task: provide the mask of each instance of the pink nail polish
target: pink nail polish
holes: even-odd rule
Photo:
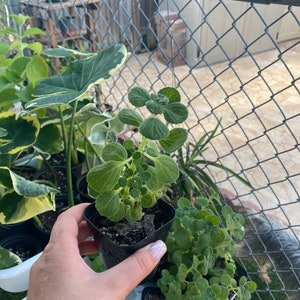
[[[165,243],[160,240],[158,240],[150,245],[150,251],[155,260],[159,261],[166,252],[167,250]]]

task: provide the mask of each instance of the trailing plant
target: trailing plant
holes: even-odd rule
[[[168,256],[168,267],[162,271],[162,276],[157,283],[167,300],[188,299],[206,300],[223,299],[251,299],[251,293],[255,291],[256,287],[255,283],[247,280],[245,276],[238,276],[237,271],[237,266],[234,260],[234,256],[236,252],[234,240],[242,238],[244,233],[243,227],[244,221],[242,215],[236,213],[228,206],[222,204],[218,195],[212,189],[210,198],[204,196],[196,197],[193,203],[188,199],[184,198],[178,200],[178,206],[176,210],[176,217],[167,240]]]
[[[101,163],[90,170],[87,176],[90,195],[95,198],[96,207],[99,213],[113,221],[117,221],[124,218],[131,222],[142,218],[143,208],[152,207],[163,195],[166,185],[176,182],[179,175],[179,169],[175,161],[169,154],[180,148],[187,139],[187,131],[183,128],[171,128],[171,126],[183,123],[187,118],[188,110],[181,102],[181,96],[175,88],[165,88],[156,93],[151,94],[142,87],[134,87],[129,91],[128,98],[130,103],[136,108],[145,108],[149,114],[144,118],[137,110],[126,108],[121,110],[115,117],[124,124],[135,127],[138,132],[136,138],[125,139],[123,143],[115,142],[107,142],[104,146],[101,153]]]

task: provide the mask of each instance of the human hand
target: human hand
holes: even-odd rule
[[[113,300],[125,299],[128,294],[152,271],[166,251],[166,247],[163,242],[158,241],[139,250],[127,259],[116,266],[101,273],[94,272],[82,259],[82,255],[98,252],[96,244],[93,240],[85,240],[92,235],[86,223],[83,219],[83,213],[88,204],[80,204],[69,209],[59,216],[52,230],[50,240],[42,255],[32,267],[30,273],[29,290],[28,288],[27,300],[75,300],[79,299],[92,300],[98,299]]]

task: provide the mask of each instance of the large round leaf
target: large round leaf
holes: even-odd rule
[[[123,64],[126,58],[126,47],[121,44],[117,44],[99,52],[98,54],[90,58],[75,61],[69,64],[68,69],[63,73],[41,80],[37,85],[33,96],[40,97],[26,103],[26,107],[29,108],[45,107],[68,104],[82,96],[95,84],[99,84],[110,78],[114,71]]]

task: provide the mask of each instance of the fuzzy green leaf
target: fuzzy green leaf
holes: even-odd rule
[[[157,93],[165,96],[169,99],[170,103],[173,102],[179,102],[181,101],[181,97],[179,92],[175,88],[171,87],[166,87],[162,89]]]
[[[122,162],[127,159],[127,152],[125,148],[119,143],[115,142],[113,142],[105,145],[102,151],[102,156],[105,162],[106,161],[118,161]]]
[[[150,95],[147,90],[141,87],[134,87],[129,91],[128,96],[129,101],[133,106],[137,107],[141,107],[145,105],[147,101],[151,100],[151,99]]]
[[[122,122],[125,124],[134,126],[139,127],[139,125],[143,122],[143,118],[135,111],[131,109],[123,109],[119,112],[118,116],[121,122]]]
[[[117,183],[124,167],[122,162],[113,161],[109,161],[107,162],[97,166],[90,170],[88,174],[87,175],[87,181],[93,190],[100,193],[105,191],[109,191],[113,190]]]
[[[166,137],[169,135],[169,131],[166,125],[161,122],[158,118],[152,117],[148,117],[150,118],[145,119],[143,123],[139,126],[140,132],[143,136],[152,140],[158,140]]]
[[[185,142],[187,138],[188,134],[186,130],[182,128],[173,128],[167,137],[159,140],[159,142],[161,146],[166,152],[171,153],[177,150],[182,147]]]
[[[164,116],[166,121],[172,124],[178,124],[182,123],[187,119],[188,115],[188,109],[182,104],[178,102],[174,102],[167,105],[164,112]]]

